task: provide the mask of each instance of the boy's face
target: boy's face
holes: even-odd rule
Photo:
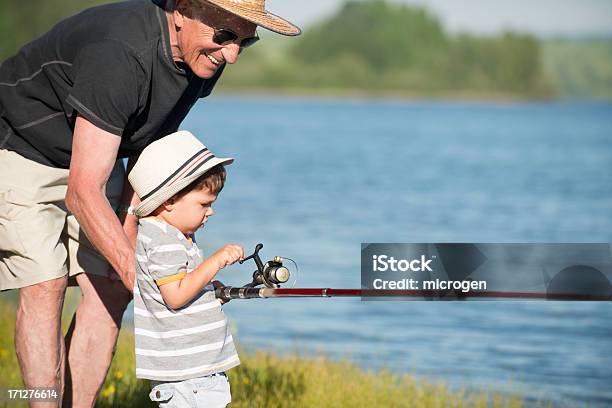
[[[218,195],[211,194],[209,190],[205,188],[198,190],[193,190],[178,199],[166,207],[167,211],[164,215],[164,219],[181,231],[184,235],[190,235],[207,222],[208,218],[214,214],[212,206]]]

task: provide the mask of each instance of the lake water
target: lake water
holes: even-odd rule
[[[182,126],[196,133],[217,155],[236,157],[236,163],[229,168],[228,182],[215,207],[216,214],[197,238],[208,252],[228,242],[241,243],[250,254],[256,242],[263,242],[262,259],[280,255],[296,259],[300,268],[297,287],[360,287],[360,242],[612,242],[612,105],[591,103],[483,103],[399,102],[216,96],[200,103]],[[367,302],[337,299],[279,299],[235,301],[225,308],[235,325],[237,339],[245,349],[327,354],[333,358],[348,358],[367,368],[388,368],[461,387],[473,387],[522,393],[530,400],[551,399],[559,406],[612,406],[612,305],[608,303],[574,302]],[[254,264],[229,268],[218,275],[226,284],[239,285],[249,282]]]
[[[263,242],[265,260],[277,254],[295,259],[299,266],[298,287],[360,287],[360,242],[612,242],[612,105],[588,103],[509,104],[393,102],[218,96],[200,103],[183,125],[198,135],[216,154],[235,157],[237,162],[229,169],[228,182],[215,207],[216,213],[198,239],[209,252],[227,242],[241,243],[249,253],[257,242]],[[234,301],[224,309],[234,322],[238,340],[244,348],[309,354],[322,352],[334,358],[348,358],[367,368],[387,368],[460,387],[473,387],[521,393],[531,400],[548,399],[560,406],[612,406],[612,305],[608,303],[573,302],[369,302],[337,298]],[[248,282],[253,266],[230,267],[219,275],[226,284],[239,285]]]
[[[515,103],[403,102],[222,96],[216,95],[198,104],[182,126],[196,134],[218,155],[236,157],[236,163],[228,168],[228,181],[215,206],[216,214],[198,235],[200,246],[208,253],[231,241],[243,245],[248,253],[261,241],[264,260],[279,255],[295,259],[299,265],[298,287],[360,287],[360,242],[612,242],[612,104],[582,103]],[[267,350],[276,352],[323,353],[335,359],[347,358],[368,369],[385,368],[460,387],[517,392],[531,400],[553,400],[556,406],[612,406],[612,304],[605,302],[363,302],[358,299],[278,299],[233,301],[224,308],[234,325],[235,337],[246,350]],[[228,285],[247,283],[254,268],[253,264],[229,267],[217,275]]]

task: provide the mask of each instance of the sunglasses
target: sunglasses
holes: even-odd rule
[[[234,32],[230,30],[226,29],[214,29],[213,42],[219,45],[226,45],[230,43],[237,43],[239,36]],[[246,48],[251,46],[256,43],[260,39],[255,31],[255,36],[242,38],[238,43],[240,48]]]

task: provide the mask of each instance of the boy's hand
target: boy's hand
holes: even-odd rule
[[[244,251],[242,247],[238,245],[234,244],[228,244],[216,252],[211,256],[215,261],[219,270],[238,261],[244,258]]]
[[[212,280],[213,287],[216,289],[220,287],[224,287],[225,286],[221,281],[215,280],[213,282]],[[219,298],[221,305],[228,303],[229,303],[230,299],[226,300],[220,299]]]

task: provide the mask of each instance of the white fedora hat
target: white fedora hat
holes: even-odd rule
[[[136,163],[128,175],[128,179],[132,187],[141,200],[141,204],[132,210],[137,217],[143,217],[148,215],[167,200],[173,196],[210,169],[219,164],[228,165],[233,162],[234,158],[218,158],[199,141],[194,135],[187,131],[179,131],[162,138],[152,143],[144,149]]]

